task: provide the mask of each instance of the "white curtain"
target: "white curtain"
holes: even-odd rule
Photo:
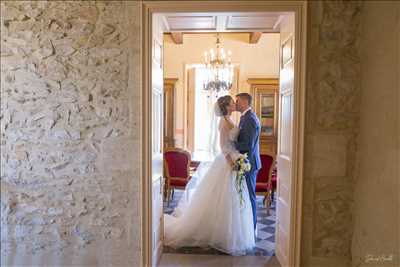
[[[210,95],[207,91],[203,90],[203,83],[206,78],[206,72],[204,67],[197,67],[195,71],[195,122],[194,137],[195,135],[194,150],[195,154],[198,159],[204,161],[212,160],[219,151],[218,136],[218,126],[219,120],[214,113],[214,106],[218,97],[228,94],[226,91],[220,92],[219,95]]]

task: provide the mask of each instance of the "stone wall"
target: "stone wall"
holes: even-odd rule
[[[355,175],[355,162],[359,129],[360,105],[360,58],[359,54],[361,2],[351,1],[309,1],[309,11],[307,61],[307,83],[305,151],[305,165],[303,199],[302,262],[303,266],[344,266],[349,264],[351,253],[353,190]]]
[[[139,199],[140,129],[140,8],[138,2],[99,1],[95,2],[37,1],[28,2],[16,1],[1,1],[1,220],[1,265],[74,265],[138,265],[140,249]]]
[[[354,231],[352,243],[352,266],[400,266],[400,2],[390,1],[383,2],[369,1],[364,4],[362,20],[361,65],[361,83],[362,87],[361,104],[361,127],[358,156],[358,170],[356,178],[354,198]]]

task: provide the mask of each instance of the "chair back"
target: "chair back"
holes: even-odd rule
[[[176,148],[167,148],[164,153],[164,167],[166,172],[166,176],[169,178],[179,178],[188,179],[190,176],[190,167],[191,157],[190,153],[184,150]]]
[[[270,182],[271,177],[274,163],[275,163],[275,157],[271,155],[265,154],[261,154],[260,156],[261,160],[261,164],[262,166],[257,175],[256,183],[266,183]]]

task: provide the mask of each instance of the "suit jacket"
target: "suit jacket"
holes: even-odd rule
[[[251,171],[259,170],[261,167],[261,163],[259,149],[260,124],[259,120],[256,115],[251,109],[241,117],[239,125],[240,130],[237,142],[235,144],[237,150],[242,154],[247,153],[251,166]]]

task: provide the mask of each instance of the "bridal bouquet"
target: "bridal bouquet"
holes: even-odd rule
[[[250,171],[251,167],[251,165],[248,159],[247,153],[243,154],[240,154],[240,155],[236,161],[235,164],[234,170],[237,171],[236,180],[236,188],[238,192],[241,206],[242,206],[244,202],[243,193],[243,183],[245,179],[245,174]]]

